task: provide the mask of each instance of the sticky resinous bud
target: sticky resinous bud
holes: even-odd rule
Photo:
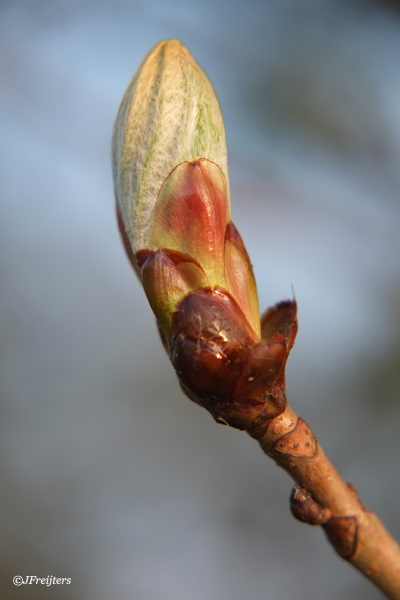
[[[286,361],[296,333],[296,304],[292,301],[284,302],[269,310],[260,322],[256,287],[251,264],[240,235],[230,219],[229,188],[224,124],[219,104],[211,84],[188,51],[176,40],[162,42],[152,49],[140,66],[125,94],[118,113],[113,136],[113,168],[119,226],[127,253],[141,280],[147,297],[158,322],[165,345],[184,391],[191,399],[208,409],[216,420],[250,432],[255,437],[261,437],[270,419],[280,414],[285,409],[284,376]]]

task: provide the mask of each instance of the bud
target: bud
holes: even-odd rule
[[[208,409],[216,420],[250,432],[255,437],[262,437],[270,419],[280,414],[285,409],[284,376],[285,364],[296,334],[296,302],[285,302],[268,311],[260,324],[256,286],[250,261],[240,236],[230,219],[229,187],[224,126],[218,101],[210,82],[189,53],[177,40],[161,42],[147,55],[131,82],[119,108],[113,136],[113,167],[119,225],[127,253],[140,277],[149,302],[159,324],[165,345],[184,391],[191,399]]]

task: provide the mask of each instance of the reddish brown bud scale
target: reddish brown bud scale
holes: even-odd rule
[[[152,309],[167,337],[171,336],[171,311],[175,310],[180,300],[194,289],[207,286],[209,281],[200,264],[191,257],[178,252],[165,249],[161,249],[155,252],[149,251],[141,251],[137,256],[137,260],[140,267],[143,286]]]
[[[268,309],[264,314],[261,320],[261,337],[265,339],[269,338],[274,332],[279,332],[285,337],[288,353],[293,346],[298,329],[297,318],[297,303],[294,301],[284,301],[279,303],[275,306]]]
[[[227,207],[227,186],[225,177],[219,167],[210,161],[202,159],[191,163],[187,162],[182,163],[173,170],[163,184],[156,203],[154,211],[152,235],[151,239],[152,249],[165,248],[182,252],[191,256],[201,264],[208,277],[209,285],[213,287],[221,282],[224,277],[224,253],[226,224],[229,217]]]
[[[226,227],[225,236],[225,276],[228,288],[231,293],[241,307],[254,331],[259,335],[260,333],[260,319],[256,286],[251,263],[245,247],[241,237],[233,223],[229,222]]]
[[[198,290],[185,298],[179,305],[173,319],[173,331],[171,339],[171,360],[182,383],[198,397],[201,403],[212,396],[226,400],[229,396],[232,377],[238,376],[233,371],[233,365],[242,352],[251,347],[255,342],[254,334],[237,304],[228,292],[219,289],[214,291],[208,288]]]
[[[219,289],[214,291],[207,287],[192,293],[181,301],[174,316],[172,334],[170,342],[170,358],[184,389],[190,391],[189,397],[209,410],[216,420],[221,420],[236,428],[250,430],[257,428],[256,437],[262,434],[261,430],[265,430],[268,420],[279,415],[285,409],[284,382],[284,368],[287,356],[286,344],[282,334],[275,334],[268,340],[258,340],[236,302],[227,291]]]

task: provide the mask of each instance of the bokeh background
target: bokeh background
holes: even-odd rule
[[[381,598],[380,592],[334,555],[321,530],[297,523],[288,512],[290,481],[247,435],[215,424],[207,413],[183,397],[157,336],[154,319],[120,245],[115,221],[110,161],[110,139],[117,108],[134,70],[150,47],[163,38],[179,37],[210,76],[221,102],[226,124],[234,220],[245,241],[254,265],[262,310],[295,293],[299,306],[300,331],[287,368],[288,399],[297,413],[307,420],[343,477],[357,486],[363,502],[380,515],[395,537],[400,538],[400,240],[400,4],[367,0],[203,0],[199,2],[179,0],[3,0],[0,4],[0,267],[1,321],[0,444],[1,586],[4,599],[145,600],[242,600],[246,598],[329,600],[340,598],[371,600]],[[73,578],[70,586],[13,586],[12,579],[15,574]]]

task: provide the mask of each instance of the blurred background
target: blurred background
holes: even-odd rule
[[[398,2],[371,0],[203,0],[199,2],[179,0],[2,0],[0,7],[0,324],[1,328],[0,437],[1,586],[4,599],[242,600],[246,598],[329,600],[339,598],[374,600],[382,595],[334,553],[320,530],[295,522],[288,509],[291,482],[246,434],[214,424],[209,414],[183,397],[158,338],[153,316],[122,249],[116,228],[110,158],[110,137],[118,105],[134,71],[148,50],[161,39],[176,37],[186,44],[212,81],[221,102],[226,124],[234,221],[243,236],[254,265],[262,310],[295,294],[299,305],[300,331],[287,367],[287,393],[293,409],[311,424],[321,444],[345,479],[356,486],[364,503],[378,513],[395,537],[400,538],[400,238],[400,11]],[[71,577],[70,586],[13,586],[14,575]]]

